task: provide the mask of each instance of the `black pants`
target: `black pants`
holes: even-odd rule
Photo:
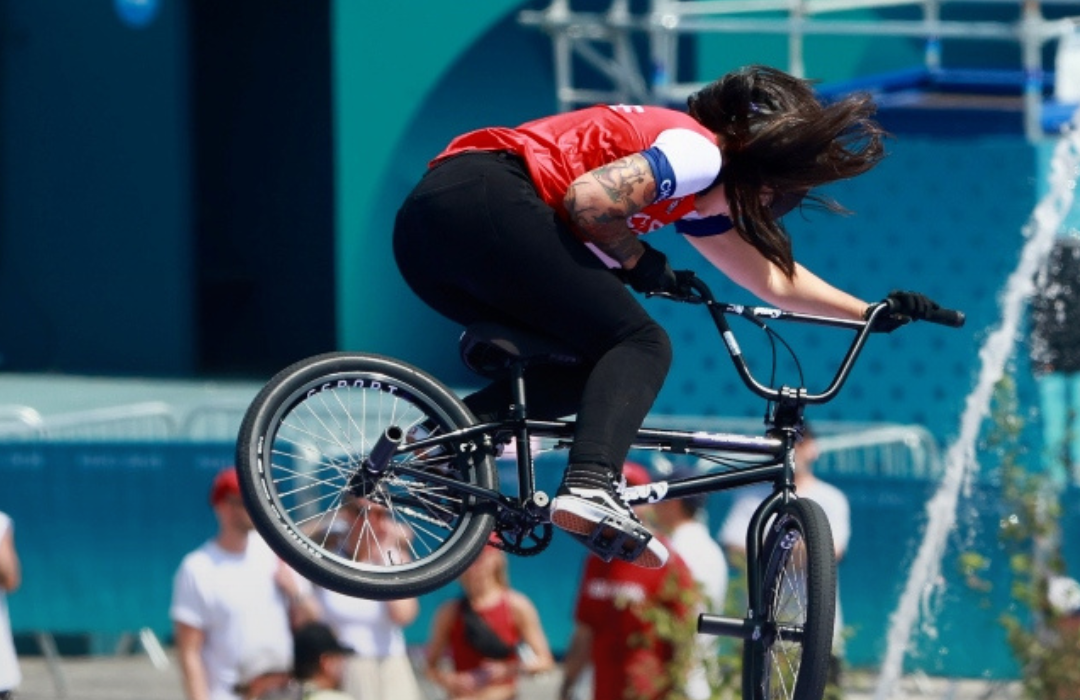
[[[672,360],[668,336],[623,284],[576,238],[551,207],[539,197],[523,163],[511,154],[490,152],[461,155],[441,163],[426,174],[401,207],[394,229],[394,254],[407,284],[434,310],[464,325],[484,320],[532,329],[563,340],[587,359],[585,368],[534,367],[527,374],[527,390],[531,418],[550,419],[578,412],[577,430],[569,461],[575,465],[600,465],[620,471],[634,436],[657,396]],[[480,420],[493,419],[511,403],[509,382],[497,382],[464,399]]]

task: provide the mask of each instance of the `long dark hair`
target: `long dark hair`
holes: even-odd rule
[[[871,169],[884,155],[884,130],[871,118],[877,109],[868,94],[854,94],[826,105],[817,99],[809,82],[768,66],[752,65],[725,75],[688,98],[689,114],[719,137],[723,158],[720,182],[725,188],[732,220],[739,235],[791,277],[795,271],[790,239],[784,227],[761,196],[762,192],[772,192],[772,202],[802,196],[819,208],[838,213],[848,213],[836,200],[810,193],[812,189],[826,183],[853,177]]]

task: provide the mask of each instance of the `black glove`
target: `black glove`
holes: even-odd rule
[[[667,259],[666,255],[643,242],[644,252],[638,260],[634,268],[625,271],[626,280],[633,289],[641,294],[671,292],[678,288],[678,280]]]
[[[914,292],[893,290],[884,301],[889,304],[890,311],[879,315],[871,329],[875,332],[891,332],[897,328],[912,321],[926,319],[929,314],[940,309],[939,305],[924,295]]]

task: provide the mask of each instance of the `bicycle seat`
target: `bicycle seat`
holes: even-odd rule
[[[583,363],[583,358],[560,340],[531,331],[491,322],[480,322],[469,326],[462,334],[459,345],[461,358],[466,367],[480,375],[494,378],[510,369],[513,365],[552,364],[564,366],[575,366]]]

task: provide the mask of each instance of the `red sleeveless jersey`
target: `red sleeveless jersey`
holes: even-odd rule
[[[487,128],[465,134],[453,140],[447,148],[432,161],[432,165],[447,157],[469,151],[507,151],[515,153],[523,159],[541,198],[565,218],[563,199],[571,183],[582,174],[623,157],[648,150],[664,132],[677,129],[693,131],[715,144],[716,136],[686,113],[661,107],[626,105],[601,105],[530,121],[515,128]],[[682,218],[694,210],[692,194],[673,199],[661,189],[659,200],[628,219],[628,226],[639,233],[645,233]]]
[[[495,605],[489,608],[477,609],[476,612],[504,643],[515,648],[522,639],[514,621],[509,595],[503,595]],[[458,610],[450,629],[449,640],[449,648],[456,671],[469,671],[480,667],[486,658],[470,645],[466,637],[460,604]]]

